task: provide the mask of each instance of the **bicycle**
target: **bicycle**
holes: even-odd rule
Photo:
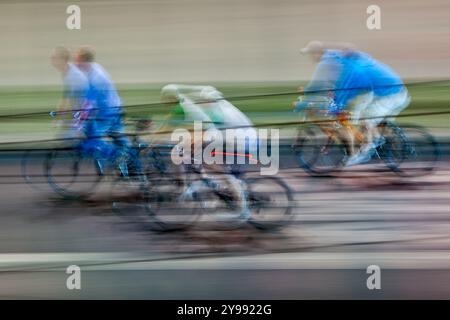
[[[294,202],[292,189],[279,177],[249,177],[245,171],[238,171],[226,166],[219,172],[206,171],[204,166],[190,166],[189,171],[195,173],[194,179],[189,182],[187,192],[196,194],[196,198],[200,203],[200,207],[206,215],[213,218],[216,229],[230,229],[239,227],[247,223],[260,230],[272,230],[281,228],[291,221],[293,217],[292,211]]]
[[[158,172],[165,172],[164,180],[169,183],[161,184],[161,178],[147,175],[156,172],[152,168],[144,170],[148,177],[146,187],[135,190],[135,197],[117,197],[112,208],[117,212],[128,217],[132,217],[148,223],[150,229],[155,231],[168,231],[183,230],[191,227],[201,219],[202,223],[217,230],[226,230],[238,228],[248,223],[261,230],[271,230],[280,228],[288,223],[292,219],[293,193],[289,186],[279,177],[253,177],[247,178],[244,172],[234,172],[225,166],[218,168],[195,163],[194,159],[188,164],[175,165],[167,160],[172,152],[184,152],[174,148],[165,150],[163,155],[157,157],[158,161],[150,163],[156,164],[159,160],[161,166],[172,169],[156,170]],[[142,156],[148,158],[144,151]]]
[[[306,122],[305,126],[298,129],[297,135],[293,142],[292,147],[297,156],[299,164],[307,173],[313,176],[328,176],[343,169],[348,158],[351,153],[352,143],[348,140],[353,139],[361,146],[365,141],[365,133],[350,123],[350,113],[343,112],[332,117],[322,109],[309,108],[304,110],[304,119],[314,116],[320,120]],[[386,118],[379,123],[378,128],[383,142],[376,147],[375,158],[381,160],[393,172],[400,176],[408,177],[425,175],[433,171],[440,155],[440,148],[435,138],[423,128],[415,125],[399,125],[393,121]],[[323,116],[329,116],[326,120]]]
[[[102,144],[91,143],[82,136],[82,127],[81,123],[83,119],[80,112],[63,112],[66,113],[71,113],[73,118],[73,127],[77,128],[78,133],[77,137],[65,137],[57,140],[61,140],[66,144],[61,147],[44,152],[43,160],[42,175],[31,174],[34,160],[34,150],[28,150],[23,156],[21,162],[22,174],[26,182],[32,185],[37,184],[36,177],[40,177],[39,182],[42,182],[42,176],[53,191],[63,198],[72,200],[83,199],[90,196],[99,183],[108,175],[124,178],[130,178],[128,166],[132,165],[134,173],[133,178],[138,179],[143,176],[139,172],[141,164],[139,160],[136,156],[139,152],[139,150],[145,148],[144,144],[135,143],[127,150],[114,146],[117,155],[113,161],[102,154]],[[61,113],[51,112],[49,116],[54,117]],[[144,122],[137,122],[136,127],[137,127]]]

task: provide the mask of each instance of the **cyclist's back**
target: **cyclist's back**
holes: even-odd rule
[[[406,89],[403,82],[398,74],[396,74],[394,70],[385,64],[375,59],[368,54],[363,52],[358,52],[356,54],[360,64],[364,66],[365,71],[372,84],[374,93],[377,96],[385,96],[398,93]]]
[[[121,100],[114,85],[107,72],[99,64],[95,62],[95,55],[92,49],[88,47],[83,47],[78,50],[76,57],[77,65],[86,76],[89,82],[89,88],[87,96],[90,106],[88,118],[85,124],[85,132],[87,139],[86,146],[95,149],[100,149],[104,157],[113,159],[125,153],[124,151],[130,146],[130,142],[124,134],[124,126],[122,120]],[[115,145],[114,147],[102,139],[106,137],[111,137]]]
[[[222,93],[213,87],[207,86],[200,91],[199,96],[201,100],[199,104],[206,114],[210,117],[214,124],[219,129],[227,130],[222,132],[225,136],[224,140],[227,146],[230,145],[234,145],[234,153],[244,153],[250,156],[250,153],[255,160],[257,157],[259,143],[258,138],[258,134],[251,121],[245,114],[223,97]],[[239,162],[245,162],[242,156],[238,156]],[[232,139],[235,141],[230,141],[226,139]],[[234,170],[238,170],[237,166]]]
[[[189,95],[188,92],[182,92],[186,90],[184,85],[169,84],[163,87],[161,91],[161,98],[163,102],[173,104],[174,106],[169,116],[168,124],[173,127],[192,127],[193,123],[196,121],[202,122],[203,128],[206,129],[213,126],[213,122],[210,118],[193,100]]]
[[[102,66],[92,61],[90,70],[86,73],[89,80],[90,87],[89,89],[88,98],[96,110],[95,114],[106,115],[112,115],[119,114],[122,112],[121,108],[122,102],[112,81],[109,75]]]

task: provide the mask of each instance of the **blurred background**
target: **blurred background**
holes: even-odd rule
[[[69,1],[64,0],[30,1],[12,1],[4,0],[0,2],[1,38],[2,46],[0,70],[0,85],[54,85],[59,83],[58,75],[48,65],[49,54],[56,45],[65,45],[71,47],[87,44],[95,46],[99,59],[111,73],[116,82],[123,83],[241,81],[294,81],[309,79],[313,67],[306,58],[299,55],[299,49],[312,39],[353,42],[362,49],[391,65],[405,78],[447,77],[450,72],[450,24],[447,15],[450,9],[450,2],[443,0],[380,1],[352,0],[336,1],[258,0],[239,1],[179,0],[158,1],[132,0],[125,3],[117,0]],[[65,23],[67,18],[66,9],[71,3],[81,7],[81,30],[67,30]],[[366,26],[367,6],[377,4],[381,9],[381,30],[370,31]]]
[[[280,173],[295,191],[297,221],[280,232],[264,233],[248,228],[230,231],[193,230],[185,233],[161,234],[148,231],[144,226],[124,220],[111,213],[110,204],[103,199],[80,203],[57,200],[46,190],[29,188],[23,181],[20,168],[21,150],[46,145],[19,142],[53,138],[56,131],[46,113],[55,109],[61,95],[61,78],[50,64],[50,53],[59,44],[75,49],[81,45],[92,45],[96,50],[98,60],[112,76],[126,105],[140,104],[126,112],[129,117],[151,116],[157,120],[167,113],[166,107],[149,107],[144,104],[160,102],[160,88],[167,83],[213,84],[228,97],[289,92],[294,94],[247,99],[233,99],[233,103],[257,124],[293,121],[291,103],[297,96],[294,92],[312,76],[314,64],[298,51],[310,40],[351,42],[396,70],[407,83],[424,82],[409,87],[413,103],[403,114],[450,111],[449,81],[427,82],[450,79],[450,2],[446,0],[376,0],[148,0],[94,0],[78,1],[56,0],[0,0],[0,150],[0,202],[0,298],[266,298],[277,299],[316,298],[450,298],[450,194],[448,158],[449,114],[439,114],[399,119],[400,123],[407,122],[424,126],[448,148],[438,170],[431,176],[407,179],[371,171],[353,172],[342,177],[313,179],[297,168],[284,168]],[[78,264],[87,271],[82,291],[72,292],[65,289],[65,265]],[[385,270],[381,291],[367,290],[365,267],[375,263]],[[66,29],[67,7],[73,3],[81,8],[81,30]],[[366,8],[374,3],[381,8],[381,30],[368,30]],[[10,118],[6,115],[42,111],[40,115]],[[294,162],[284,153],[281,165]],[[284,138],[290,131],[281,126]]]
[[[229,1],[190,0],[186,1],[98,1],[5,1],[0,2],[1,43],[0,62],[0,114],[54,110],[60,96],[60,75],[50,66],[49,57],[55,45],[64,45],[72,49],[88,44],[95,47],[98,60],[108,71],[119,88],[125,105],[158,102],[160,89],[164,84],[184,82],[216,85],[228,96],[296,91],[298,86],[311,77],[315,65],[308,58],[299,54],[299,50],[310,40],[337,41],[351,42],[394,68],[407,82],[446,79],[450,74],[450,45],[448,41],[450,30],[447,14],[450,4],[446,0],[418,1],[376,1],[381,10],[381,30],[369,30],[366,25],[367,15],[366,10],[372,1],[296,1],[292,0],[272,1],[267,0]],[[287,111],[296,95],[234,102],[244,111]],[[29,119],[24,119],[19,133],[14,124],[4,123],[0,131],[3,135],[2,141],[24,140],[30,132],[40,137],[49,137],[47,124],[29,123]],[[446,89],[428,88],[415,88],[412,107],[429,108],[440,106],[447,101]],[[81,10],[81,30],[69,30],[66,26],[67,6],[77,4]],[[134,107],[132,112],[138,115],[145,113],[163,113],[167,110]],[[254,121],[263,121],[250,114]],[[441,126],[442,117],[435,117]],[[429,118],[419,120],[429,124]]]

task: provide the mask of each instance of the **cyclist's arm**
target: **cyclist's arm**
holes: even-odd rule
[[[318,64],[310,82],[304,89],[304,95],[317,94],[327,94],[327,91],[334,89],[339,72],[339,67],[336,62],[325,60],[327,61],[322,61]]]
[[[326,60],[320,62],[317,66],[312,78],[308,85],[304,88],[303,93],[304,95],[302,100],[295,102],[293,106],[296,113],[308,107],[312,106],[323,109],[327,109],[328,107],[329,101],[333,99],[333,91],[335,87],[340,67],[333,61]]]

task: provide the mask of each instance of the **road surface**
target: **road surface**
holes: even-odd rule
[[[157,233],[150,231],[146,225],[114,214],[111,210],[111,203],[103,196],[94,196],[88,201],[79,202],[59,200],[43,183],[38,189],[26,185],[20,175],[20,156],[16,155],[2,156],[0,184],[1,188],[0,243],[0,298],[62,298],[67,299],[90,298],[213,299],[396,298],[450,298],[450,167],[446,156],[433,174],[425,177],[402,179],[390,172],[381,172],[371,165],[358,167],[333,178],[313,178],[293,166],[286,166],[278,173],[295,191],[295,219],[289,226],[278,232],[262,232],[247,226],[236,230],[222,231],[206,228],[201,224],[188,231],[171,233]],[[82,273],[82,290],[68,290],[66,286],[66,267],[74,264],[80,266]],[[366,267],[377,264],[381,269],[382,289],[368,291]],[[108,181],[100,187],[99,194],[107,194]],[[293,159],[282,158],[282,165]]]

